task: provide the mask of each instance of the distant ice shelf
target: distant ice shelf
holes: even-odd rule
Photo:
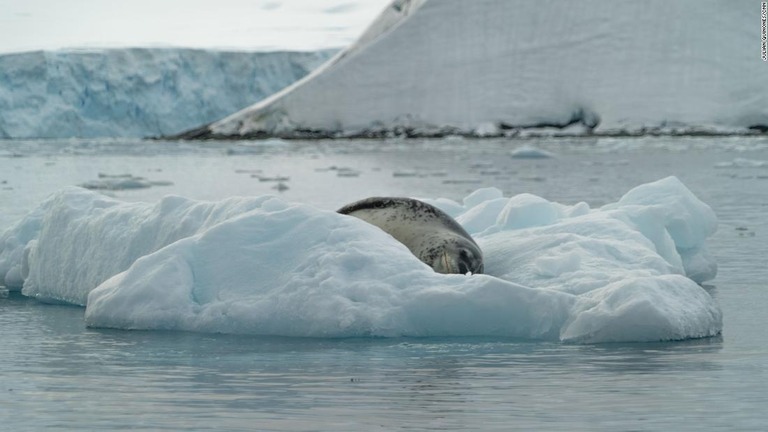
[[[304,52],[232,52],[183,49],[136,49],[45,51],[0,55],[0,138],[135,137],[143,137],[173,134],[215,120],[276,92],[304,76],[331,56],[334,51]]]
[[[765,64],[758,59],[759,11],[751,1],[725,2],[715,0],[585,1],[565,3],[556,0],[522,1],[494,0],[395,0],[356,42],[303,80],[272,96],[220,120],[180,135],[184,138],[322,138],[456,135],[486,137],[540,135],[704,135],[755,134],[768,132],[768,88],[765,84]]]

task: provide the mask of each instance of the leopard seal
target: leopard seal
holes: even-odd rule
[[[415,256],[438,273],[449,274],[483,273],[483,257],[481,249],[468,233],[451,217],[436,207],[416,199],[397,197],[371,197],[347,205],[338,210],[338,213],[355,217],[378,227],[406,246]]]

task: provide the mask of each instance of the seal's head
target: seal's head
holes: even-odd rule
[[[473,242],[466,241],[462,238],[457,240],[445,242],[441,247],[437,248],[431,256],[429,261],[423,260],[431,265],[434,271],[444,274],[482,274],[484,270],[482,253],[478,246]]]
[[[359,218],[382,229],[408,248],[413,255],[439,273],[448,274],[475,274],[484,272],[482,251],[472,238],[457,221],[441,210],[427,203],[409,198],[387,197],[372,197],[345,206],[338,210],[339,213]]]

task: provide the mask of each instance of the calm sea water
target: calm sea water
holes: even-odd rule
[[[768,417],[767,269],[768,161],[768,138],[644,138],[640,139],[549,139],[518,141],[488,140],[172,143],[93,140],[49,141],[0,141],[0,229],[4,229],[61,186],[82,184],[109,175],[129,174],[174,184],[144,189],[107,192],[124,200],[154,200],[169,193],[202,199],[271,193],[329,208],[370,195],[402,195],[459,199],[476,188],[495,185],[509,195],[525,191],[567,204],[585,201],[594,207],[614,201],[633,186],[675,174],[719,215],[720,228],[709,244],[720,265],[718,277],[708,287],[724,309],[724,329],[722,337],[673,343],[578,345],[495,339],[364,339],[318,340],[159,332],[144,332],[85,329],[82,308],[41,304],[14,293],[0,295],[0,430],[412,430],[765,430]],[[527,143],[558,154],[553,159],[523,160],[510,158],[509,151]],[[261,181],[259,177],[287,176],[287,190],[279,192],[274,181]]]

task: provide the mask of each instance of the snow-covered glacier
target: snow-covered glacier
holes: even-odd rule
[[[768,88],[765,84],[765,63],[760,60],[760,4],[747,1],[694,0],[602,1],[563,2],[556,0],[395,0],[354,44],[300,82],[252,106],[206,126],[182,135],[187,138],[238,136],[257,138],[262,136],[311,137],[465,134],[479,136],[497,136],[553,128],[563,134],[750,133],[768,129]]]
[[[304,52],[233,52],[180,49],[138,49],[43,51],[0,55],[0,138],[131,137],[141,137],[173,134],[215,120],[240,109],[285,87],[304,76],[329,58],[334,51]]]
[[[0,236],[0,279],[8,288],[42,300],[86,305],[85,320],[90,327],[176,330],[309,337],[490,336],[586,343],[617,341],[654,341],[706,337],[721,333],[723,316],[715,300],[698,283],[715,277],[717,266],[705,247],[707,240],[718,224],[712,209],[692,194],[678,179],[670,177],[634,188],[616,202],[593,210],[585,203],[562,205],[528,193],[505,198],[497,188],[478,189],[460,203],[445,199],[427,199],[456,218],[476,239],[484,251],[487,275],[438,275],[385,232],[358,219],[270,196],[234,198],[204,203],[170,195],[156,203],[127,203],[79,188],[67,188],[55,194]]]

